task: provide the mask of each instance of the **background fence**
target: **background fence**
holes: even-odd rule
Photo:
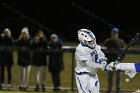
[[[64,69],[61,73],[61,89],[65,90],[69,90],[73,91],[77,90],[75,82],[74,70],[76,62],[75,64],[75,48],[77,47],[73,46],[63,46],[61,50],[50,50],[52,49],[44,50],[43,51],[49,52],[47,53],[51,52],[63,52],[64,56],[63,58],[64,60]],[[123,75],[122,80],[122,90],[125,91],[132,91],[137,89],[140,88],[139,81],[140,74],[139,76],[139,74],[131,80],[130,81],[129,83],[125,83],[124,80],[127,76]],[[13,87],[18,88],[16,87],[20,85],[19,82],[19,68],[17,64],[17,49],[21,49],[19,48],[14,48],[13,51],[14,49],[13,55],[14,53],[14,63],[15,63],[13,67],[12,76],[13,76],[12,83]],[[126,62],[131,62],[140,61],[140,49],[138,48],[131,48],[126,52],[127,54],[124,60]],[[101,85],[101,89],[102,91],[106,91],[107,85],[107,73],[103,71],[99,70],[98,73]],[[47,73],[47,77],[46,86],[48,89],[52,89],[53,86],[50,73],[48,71],[48,66],[46,72]],[[34,76],[32,72],[33,70],[31,69],[30,79],[29,82],[29,86],[32,86],[29,88],[33,88],[31,87],[35,86],[34,81]],[[105,52],[106,53],[107,51],[105,47],[102,47],[103,52]],[[5,48],[0,48],[0,49],[4,49],[8,50]],[[115,85],[114,83],[114,87],[115,89]]]

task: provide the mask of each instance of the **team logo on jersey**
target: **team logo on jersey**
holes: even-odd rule
[[[98,58],[98,55],[96,50],[90,53],[93,63],[95,61],[96,62]]]

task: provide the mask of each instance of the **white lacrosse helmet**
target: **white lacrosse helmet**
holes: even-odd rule
[[[86,46],[92,49],[94,49],[96,46],[96,37],[95,36],[90,30],[86,29],[80,29],[78,32],[78,38],[82,46]]]

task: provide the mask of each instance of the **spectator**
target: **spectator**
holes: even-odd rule
[[[2,41],[0,43],[1,49],[0,53],[1,57],[0,66],[1,64],[1,71],[0,69],[1,73],[0,71],[1,75],[1,88],[3,88],[5,79],[5,67],[7,69],[8,79],[8,84],[7,88],[10,89],[11,87],[12,71],[11,73],[13,62],[13,57],[12,52],[13,54],[12,50],[13,42],[12,44],[13,40],[10,29],[9,28],[5,28],[3,32],[0,37],[0,41]]]
[[[20,68],[20,85],[19,89],[22,90],[26,90],[28,85],[29,75],[31,66],[29,65],[31,65],[30,54],[29,47],[30,49],[30,37],[29,32],[27,27],[24,27],[22,30],[20,35],[18,39],[15,43],[16,47],[19,47],[18,54],[18,64]]]
[[[108,59],[108,65],[110,62],[114,62],[117,58],[121,51],[120,50],[120,49],[125,47],[125,44],[123,40],[119,38],[119,29],[115,28],[114,27],[111,31],[111,37],[105,40],[104,45],[106,48],[107,46],[108,54],[107,52],[106,56]],[[111,93],[113,84],[113,77],[114,71],[108,71],[108,89],[107,93]],[[116,71],[116,93],[120,93],[120,91],[121,85],[120,87],[121,83],[120,85],[121,81],[121,72],[120,71]],[[123,58],[124,57],[120,58],[123,59]]]
[[[63,70],[64,66],[63,65],[63,56],[62,52],[58,52],[58,50],[60,50],[62,46],[62,42],[58,37],[56,34],[52,34],[50,37],[50,45],[49,43],[50,49],[55,50],[56,50],[56,52],[50,53],[49,58],[49,72],[51,73],[54,87],[54,91],[59,91],[60,90],[59,85],[60,87],[60,71]]]
[[[34,72],[35,76],[34,75],[35,79],[35,82],[36,86],[34,90],[37,91],[39,91],[39,85],[41,82],[42,90],[43,91],[47,90],[45,88],[46,79],[45,81],[46,77],[46,67],[47,63],[46,58],[46,52],[43,50],[47,49],[47,40],[43,32],[42,31],[38,31],[33,39],[32,43],[33,55],[32,59],[32,63],[35,73]]]

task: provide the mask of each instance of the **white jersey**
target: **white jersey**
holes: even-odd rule
[[[99,69],[101,65],[98,60],[101,58],[105,58],[105,56],[103,52],[101,51],[101,47],[97,45],[95,49],[92,49],[88,47],[83,46],[80,44],[79,44],[76,49],[75,56],[77,65],[75,69],[75,70],[77,73],[84,72],[88,72],[95,75],[97,71],[98,67]]]

